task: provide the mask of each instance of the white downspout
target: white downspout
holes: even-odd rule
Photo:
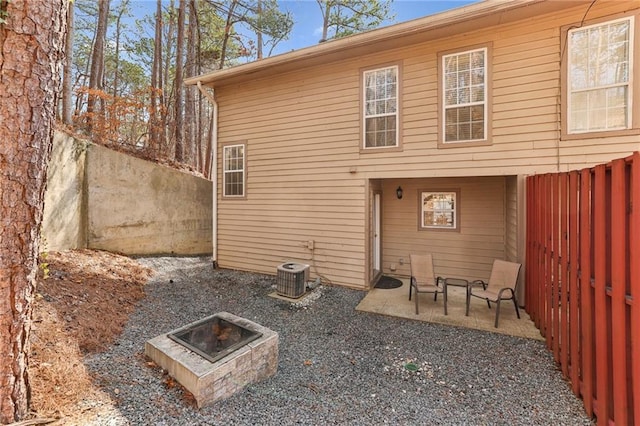
[[[202,87],[201,81],[197,81],[197,86],[200,91],[210,102],[213,106],[214,109],[213,114],[212,145],[213,158],[212,159],[212,184],[213,188],[212,205],[212,259],[214,267],[217,268],[217,261],[218,243],[217,238],[218,234],[217,195],[218,176],[217,169],[218,122],[218,105],[215,99],[215,91],[213,96]]]

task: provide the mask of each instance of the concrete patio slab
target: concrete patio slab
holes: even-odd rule
[[[470,308],[469,316],[465,316],[466,302],[466,290],[462,287],[448,286],[448,315],[444,315],[443,298],[441,294],[435,302],[432,294],[419,294],[419,314],[415,315],[415,301],[408,298],[409,292],[409,279],[401,278],[404,286],[393,289],[372,289],[358,305],[355,310],[416,320],[475,329],[521,337],[539,340],[545,340],[525,311],[520,309],[521,319],[517,318],[512,302],[508,301],[502,303],[498,329],[494,327],[495,313],[495,304],[490,310],[484,301],[478,298],[472,298]]]

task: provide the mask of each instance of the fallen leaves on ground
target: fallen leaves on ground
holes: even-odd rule
[[[60,418],[65,424],[82,424],[82,415],[87,409],[80,406],[83,401],[92,400],[98,403],[108,401],[109,397],[98,390],[94,385],[82,361],[83,355],[103,350],[117,338],[138,301],[144,296],[144,285],[152,274],[150,269],[127,257],[103,251],[87,250],[74,250],[62,252],[51,252],[46,255],[46,268],[41,268],[36,289],[36,298],[33,310],[33,324],[30,342],[31,347],[29,372],[32,389],[31,407],[35,416]]]

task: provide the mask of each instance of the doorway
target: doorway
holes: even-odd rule
[[[373,275],[375,279],[381,272],[381,194],[377,191],[374,195],[373,209],[372,213],[373,225],[372,243],[373,269]]]

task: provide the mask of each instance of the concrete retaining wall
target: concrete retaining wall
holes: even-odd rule
[[[85,214],[83,183],[86,159],[86,153],[87,143],[73,138],[61,132],[55,132],[52,153],[48,168],[48,176],[42,226],[42,232],[43,240],[41,246],[41,251],[57,251],[67,249],[86,248],[86,212]]]
[[[158,255],[162,254],[197,255],[212,253],[212,185],[211,181],[92,144],[83,144],[65,136],[57,135],[48,179],[43,234],[47,242],[45,249],[52,250],[87,247],[132,255]],[[76,146],[86,147],[79,150]]]

